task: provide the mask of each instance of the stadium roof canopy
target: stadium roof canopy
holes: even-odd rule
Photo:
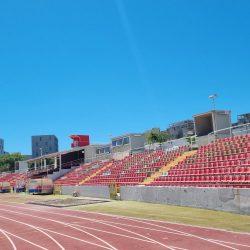
[[[51,158],[56,157],[60,155],[62,155],[77,151],[83,150],[88,147],[99,147],[102,145],[87,145],[89,146],[78,147],[71,149],[63,151],[50,154],[48,154],[35,158],[33,158],[22,162],[30,163],[28,162],[33,162],[38,160]]]

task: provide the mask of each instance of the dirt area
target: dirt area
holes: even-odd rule
[[[57,207],[66,207],[77,206],[93,204],[108,202],[110,201],[104,200],[96,200],[73,198],[68,198],[66,199],[59,199],[47,200],[43,200],[35,201],[28,204],[30,204],[41,205]]]

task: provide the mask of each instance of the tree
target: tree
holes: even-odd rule
[[[0,156],[0,170],[1,172],[6,171],[14,170],[15,168],[15,162],[18,161],[23,161],[25,160],[25,156],[20,154],[21,153],[12,153],[14,154],[4,155]]]
[[[193,144],[195,141],[195,137],[190,137],[186,135],[185,134],[184,138],[190,145],[192,141]]]
[[[159,133],[151,131],[150,132],[146,137],[147,142],[150,144],[156,143],[160,143],[165,142],[172,139],[172,136],[170,135],[165,134],[167,133],[161,132],[157,132]]]

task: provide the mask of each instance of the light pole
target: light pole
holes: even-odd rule
[[[208,97],[211,99],[213,99],[213,103],[214,109],[215,111],[215,104],[214,100],[217,96],[217,94],[215,94]]]
[[[110,152],[111,154],[112,144],[112,139],[111,141],[112,134],[109,134],[110,142]]]
[[[215,129],[214,133],[215,137],[215,140],[217,140],[217,134],[216,133],[217,125],[215,111],[214,114],[214,119],[215,127],[214,125]],[[210,99],[214,99],[213,100],[214,112],[215,110],[215,101],[214,100],[217,96],[217,94],[216,94],[209,96]]]
[[[112,148],[112,141],[111,140],[112,134],[109,134],[111,145]]]
[[[41,150],[41,158],[42,156],[42,148],[38,148]],[[41,165],[40,169],[42,169],[42,158],[41,161]]]

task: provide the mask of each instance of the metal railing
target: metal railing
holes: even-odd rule
[[[29,176],[33,176],[33,175],[47,172],[47,176],[49,171],[53,171],[59,172],[65,168],[68,167],[72,167],[77,166],[83,163],[84,163],[84,158],[81,158],[79,159],[67,162],[62,164],[61,167],[57,164],[56,168],[55,165],[55,164],[46,165],[46,166],[41,165],[37,165],[36,169],[35,170],[35,166],[28,169],[27,175]]]
[[[237,125],[237,126],[230,127],[223,129],[212,132],[207,135],[208,139],[208,144],[211,143],[212,140],[210,139],[212,135],[213,137],[214,135],[214,139],[222,139],[220,138],[218,138],[220,134],[222,138],[223,137],[223,133],[219,133],[221,132],[230,130],[229,131],[229,133],[226,133],[224,138],[226,138],[239,135],[240,134],[249,134],[250,132],[250,123],[246,123],[246,124]],[[241,128],[239,127],[243,127],[243,130],[237,131],[237,128]]]

